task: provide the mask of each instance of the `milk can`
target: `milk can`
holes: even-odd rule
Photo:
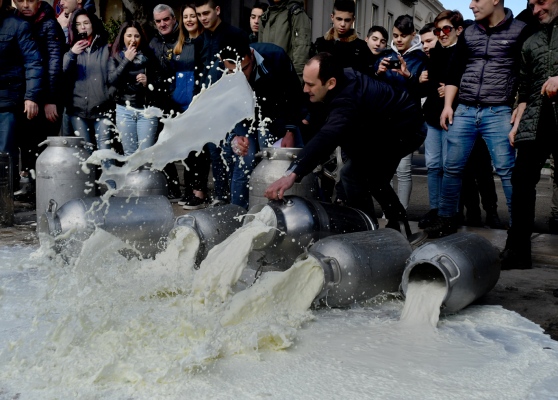
[[[82,163],[91,155],[85,148],[86,143],[82,137],[48,137],[46,141],[42,142],[39,146],[46,144],[49,146],[38,156],[36,163],[36,210],[38,219],[44,213],[51,199],[60,205],[77,198],[91,197],[95,195],[94,185],[95,175],[94,168],[90,168],[88,174],[82,170]]]
[[[412,251],[411,245],[402,234],[392,229],[383,229],[372,231],[356,232],[347,234],[330,236],[320,240],[315,244],[311,246],[308,252],[299,256],[299,259],[311,258],[323,268],[324,274],[324,287],[316,299],[331,307],[343,307],[359,301],[367,300],[383,292],[391,293],[398,290],[405,264]]]
[[[249,206],[252,207],[258,204],[267,204],[268,199],[264,197],[264,192],[269,185],[282,177],[289,167],[292,161],[295,160],[302,149],[296,148],[265,148],[255,156],[261,155],[262,159],[251,174],[249,183],[250,187],[249,202]],[[294,195],[311,199],[318,199],[318,186],[315,178],[313,174],[309,174],[303,178],[300,183],[295,183],[292,188],[284,193],[288,195]]]
[[[0,226],[12,226],[14,221],[14,213],[13,190],[12,171],[11,158],[9,154],[10,153],[0,152]]]
[[[443,301],[442,312],[447,313],[455,312],[460,310],[490,291],[498,281],[500,273],[499,251],[486,239],[476,234],[468,232],[461,232],[424,244],[413,252],[405,267],[403,274],[401,288],[406,294],[409,283],[415,280],[439,280],[445,283],[447,292]]]
[[[164,249],[167,237],[174,225],[174,214],[171,204],[165,196],[148,196],[144,197],[111,197],[108,206],[102,203],[102,199],[98,197],[92,197],[71,200],[58,208],[56,201],[52,200],[46,212],[41,215],[38,222],[39,237],[45,234],[55,238],[55,250],[71,256],[77,256],[81,250],[83,241],[89,238],[97,227],[110,233],[134,247],[145,259],[153,256]]]
[[[189,226],[195,231],[199,238],[200,242],[200,246],[196,258],[196,265],[199,266],[201,262],[205,259],[208,253],[212,248],[226,239],[243,224],[241,216],[246,215],[246,210],[242,207],[231,204],[192,211],[185,215],[177,217],[175,223],[175,227],[180,226]]]
[[[137,170],[127,173],[124,179],[124,182],[121,188],[117,187],[118,190],[115,196],[122,197],[128,197],[132,196],[137,197],[161,195],[166,197],[168,193],[167,181],[165,175],[160,171],[150,169],[146,167],[140,167]]]
[[[271,269],[282,270],[288,269],[294,261],[310,244],[328,236],[344,233],[349,233],[376,229],[377,227],[368,215],[357,209],[311,200],[296,196],[287,196],[282,200],[272,200],[265,206],[260,204],[250,209],[249,214],[253,214],[265,207],[271,207],[273,214],[272,226],[276,228],[256,240],[253,248],[263,254],[258,258]],[[250,216],[245,218],[245,223],[251,221]]]

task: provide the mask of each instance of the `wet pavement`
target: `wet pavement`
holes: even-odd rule
[[[550,200],[552,193],[552,186],[548,177],[544,175],[537,188],[537,203],[535,227],[536,232],[532,235],[532,247],[533,269],[502,271],[499,281],[493,290],[477,302],[477,304],[499,305],[518,313],[541,326],[554,340],[558,340],[558,235],[549,234],[546,222],[549,214]],[[23,245],[38,245],[35,221],[36,219],[34,205],[15,202],[15,222],[13,227],[0,227],[0,246]],[[426,185],[426,178],[418,168],[413,177],[413,194],[408,210],[412,231],[419,231],[416,221],[428,210],[428,199]],[[507,235],[505,230],[482,228],[463,227],[461,230],[473,232],[486,238],[499,249],[503,249]],[[499,180],[495,179],[499,198],[499,214],[502,222],[507,223],[508,219],[503,194]],[[176,216],[187,213],[178,204],[172,204]],[[379,219],[381,227],[385,224],[385,220]]]

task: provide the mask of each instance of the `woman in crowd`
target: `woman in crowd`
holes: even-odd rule
[[[196,65],[195,48],[200,42],[203,29],[197,18],[194,3],[189,3],[181,7],[179,22],[179,37],[173,52],[171,63],[175,72],[175,78],[173,82],[172,97],[177,110],[183,112],[188,108],[193,98],[195,86],[195,69]],[[179,203],[184,209],[191,210],[207,207],[207,187],[210,164],[209,153],[204,145],[204,150],[196,156],[196,152],[191,152],[185,161],[188,168],[184,172],[185,193]]]
[[[385,56],[379,59],[376,64],[376,74],[383,80],[395,87],[408,92],[420,102],[421,93],[419,87],[419,78],[421,74],[426,68],[426,63],[427,57],[423,51],[419,35],[416,34],[412,16],[406,15],[401,15],[395,21],[392,32],[393,38],[390,50],[385,53]],[[412,153],[402,159],[397,169],[398,191],[398,197],[404,208],[407,209],[411,195],[412,185],[411,167]]]
[[[101,22],[85,9],[78,9],[72,14],[69,31],[70,49],[64,56],[63,67],[65,79],[71,86],[71,94],[66,105],[69,116],[76,135],[82,137],[88,142],[96,142],[98,149],[106,149],[110,147],[110,138],[111,122],[109,116],[114,107],[111,98],[111,90],[108,81],[108,68],[110,53],[106,38],[106,33]],[[112,160],[104,160],[103,165],[106,169],[112,164]]]
[[[440,115],[444,107],[444,83],[449,62],[456,48],[456,44],[459,36],[463,30],[463,15],[458,11],[445,10],[437,16],[434,22],[435,28],[433,32],[438,38],[438,42],[434,48],[430,50],[430,57],[428,71],[428,80],[425,85],[427,98],[424,104],[423,109],[428,129],[427,137],[425,141],[425,161],[427,169],[427,177],[429,196],[430,211],[421,218],[418,225],[422,229],[428,227],[437,216],[438,206],[442,181],[446,147],[445,142],[446,131],[440,125]]]
[[[149,103],[150,92],[148,85],[150,78],[156,76],[157,63],[149,48],[145,34],[140,24],[136,21],[123,22],[111,50],[112,56],[109,61],[109,84],[116,86],[116,124],[121,138],[124,155],[129,156],[137,150],[142,150],[151,146],[155,143],[158,120],[157,116],[148,116],[143,110]]]

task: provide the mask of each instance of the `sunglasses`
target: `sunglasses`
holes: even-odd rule
[[[442,32],[446,35],[450,35],[449,34],[454,28],[453,26],[447,25],[440,28],[435,28],[433,31],[433,32],[436,36],[440,36]]]

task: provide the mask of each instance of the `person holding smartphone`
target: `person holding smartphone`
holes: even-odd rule
[[[386,51],[384,55],[376,62],[376,74],[380,79],[401,90],[406,91],[420,103],[421,91],[419,78],[426,69],[427,56],[423,51],[420,36],[416,34],[412,16],[402,15],[395,20],[392,32],[393,39],[391,45],[391,49]],[[398,197],[406,210],[410,200],[412,186],[411,166],[412,160],[412,153],[402,159],[397,169],[398,191]]]
[[[84,9],[78,9],[71,15],[69,36],[71,49],[64,55],[63,64],[63,69],[66,81],[70,83],[71,93],[66,104],[67,110],[75,135],[83,137],[87,142],[96,143],[98,149],[106,149],[110,147],[110,135],[111,125],[110,116],[114,107],[111,100],[112,90],[108,81],[108,63],[110,55],[110,51],[106,38],[106,33],[100,21],[92,16],[90,12]],[[103,165],[106,169],[112,164],[112,160],[104,160]]]
[[[116,125],[121,139],[124,155],[129,156],[138,150],[142,150],[151,146],[155,143],[158,123],[158,117],[148,115],[143,111],[150,103],[151,98],[148,84],[152,81],[151,77],[156,76],[157,64],[153,54],[149,49],[146,36],[139,22],[135,21],[127,21],[122,24],[119,32],[111,49],[111,56],[109,63],[108,83],[116,87]]]

